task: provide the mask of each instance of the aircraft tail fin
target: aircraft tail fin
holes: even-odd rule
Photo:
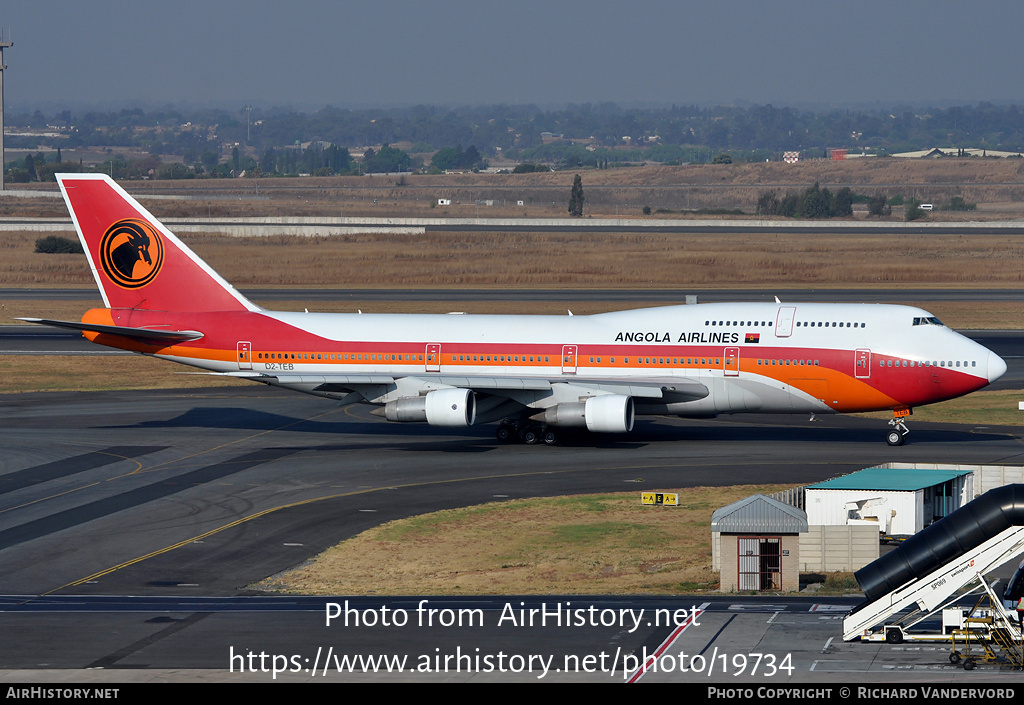
[[[107,307],[169,311],[256,311],[260,309],[244,297],[108,176],[101,174],[57,174],[57,179],[101,293]]]

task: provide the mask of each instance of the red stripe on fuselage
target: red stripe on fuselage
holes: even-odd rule
[[[588,375],[608,377],[691,376],[698,371],[722,373],[726,347],[740,349],[738,370],[742,379],[758,376],[797,388],[819,399],[825,382],[828,395],[820,400],[836,411],[855,411],[921,405],[959,396],[987,385],[987,379],[964,369],[920,365],[912,361],[873,353],[867,379],[855,378],[855,351],[849,350],[742,345],[652,345],[638,344],[576,344],[576,377]],[[137,310],[100,310],[87,316],[101,323],[105,317],[92,314],[106,311],[113,325],[165,327],[172,330],[200,330],[206,335],[200,340],[168,346],[146,344],[111,336],[91,334],[95,342],[140,352],[187,359],[200,366],[204,361],[234,364],[237,360],[236,346],[239,341],[251,342],[251,362],[255,371],[274,369],[260,364],[293,363],[296,371],[423,372],[426,341],[335,341],[294,327],[265,314],[248,312],[172,313]],[[449,342],[441,343],[441,372],[476,374],[547,374],[563,366],[562,344]],[[210,366],[223,370],[224,364]]]

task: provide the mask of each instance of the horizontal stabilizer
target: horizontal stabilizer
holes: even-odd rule
[[[129,327],[35,318],[18,318],[17,320],[80,331],[114,335],[125,337],[146,343],[178,343],[196,340],[204,337],[204,333],[197,331],[176,331],[161,329]]]

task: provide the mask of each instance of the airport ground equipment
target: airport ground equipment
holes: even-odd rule
[[[1020,627],[1014,618],[996,595],[991,584],[986,581],[983,576],[979,576],[979,586],[982,591],[974,606],[965,610],[955,609],[962,614],[958,625],[950,629],[951,652],[948,660],[955,665],[962,662],[964,670],[972,670],[978,661],[995,662],[1002,656],[1009,665],[1018,671],[1024,668],[1024,643]],[[963,652],[958,651],[958,642],[962,644]]]
[[[908,629],[956,602],[979,587],[991,593],[983,576],[1024,552],[1024,485],[1007,485],[988,492],[924,530],[889,553],[857,572],[855,577],[868,598],[844,618],[844,640],[883,638],[890,643],[900,643],[908,637]],[[995,599],[996,607],[1006,616],[1000,601]],[[1020,630],[1015,628],[1016,638],[1020,641]]]

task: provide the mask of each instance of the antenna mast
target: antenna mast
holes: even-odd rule
[[[0,28],[0,194],[4,193],[5,189],[4,178],[4,141],[3,137],[4,119],[3,86],[3,73],[6,68],[3,58],[3,49],[13,46],[13,42],[7,41],[3,41],[2,34],[2,28]]]

